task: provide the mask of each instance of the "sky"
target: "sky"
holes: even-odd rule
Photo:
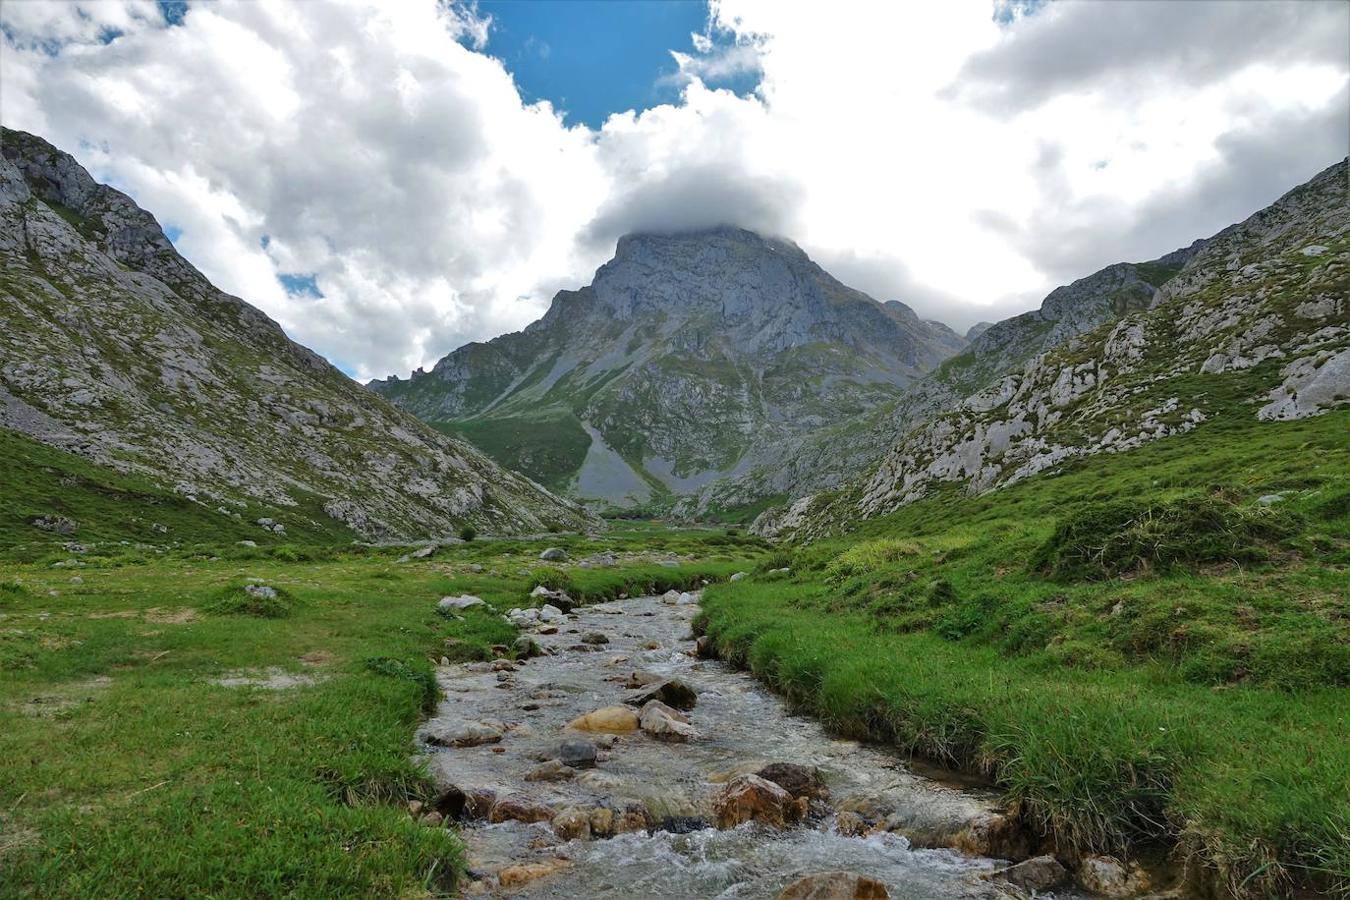
[[[593,3],[312,0],[228,0],[163,3],[146,0],[0,0],[0,121],[42,135],[156,215],[175,245],[217,285],[263,309],[297,339],[361,380],[429,365],[456,346],[523,327],[546,310],[554,292],[587,284],[623,233],[735,224],[792,239],[843,282],[959,328],[1033,308],[1050,289],[1114,262],[1148,260],[1240,220],[1350,153],[1350,2],[1309,0],[957,0],[919,4],[722,0],[712,3]]]

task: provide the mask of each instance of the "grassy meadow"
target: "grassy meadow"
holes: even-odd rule
[[[1061,852],[1167,850],[1211,888],[1246,896],[1350,890],[1350,577],[1350,412],[1289,423],[1218,422],[1122,456],[1097,456],[982,497],[938,495],[833,539],[775,550],[749,579],[712,588],[705,594],[703,624],[726,658],[748,667],[798,704],[842,732],[892,742],[907,751],[992,777],[1032,825],[1048,833]]]
[[[453,830],[417,826],[405,811],[407,800],[430,797],[433,785],[411,760],[413,730],[435,699],[432,660],[488,658],[515,633],[497,614],[470,609],[460,621],[438,615],[434,604],[444,594],[475,593],[500,609],[529,604],[528,591],[541,580],[564,585],[576,596],[593,601],[626,592],[688,587],[750,566],[763,551],[759,541],[714,532],[640,527],[591,539],[565,535],[543,542],[481,540],[444,548],[428,559],[400,561],[405,549],[363,549],[336,545],[166,548],[92,544],[86,553],[68,554],[55,541],[43,552],[30,543],[0,563],[0,816],[0,896],[417,896],[452,892],[463,863]],[[537,556],[544,545],[566,546],[574,560],[609,549],[621,553],[619,565],[602,568],[544,565]],[[251,582],[275,588],[276,597],[258,601],[243,590]]]

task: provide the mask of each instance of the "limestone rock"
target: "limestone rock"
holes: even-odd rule
[[[683,710],[693,709],[697,702],[697,693],[692,687],[678,679],[664,679],[639,688],[625,697],[623,702],[640,707],[653,700],[657,700],[669,706]]]

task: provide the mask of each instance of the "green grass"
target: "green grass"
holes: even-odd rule
[[[749,580],[711,588],[705,596],[706,626],[723,652],[841,731],[890,741],[908,751],[990,775],[1031,822],[1069,848],[1124,851],[1162,842],[1228,890],[1255,895],[1286,893],[1301,883],[1325,890],[1350,886],[1350,709],[1346,693],[1350,678],[1350,441],[1350,412],[1287,423],[1226,419],[1124,455],[1084,459],[1055,474],[974,498],[949,490],[840,537],[770,553]],[[1278,491],[1283,500],[1267,507],[1256,499]]]
[[[468,440],[496,462],[524,474],[550,489],[561,490],[569,485],[584,461],[591,439],[572,412],[562,410],[553,415],[502,417],[430,423],[439,430]]]
[[[127,542],[127,546],[209,541],[219,545],[248,539],[265,546],[296,540],[310,544],[349,542],[353,535],[339,523],[323,514],[316,500],[312,509],[281,509],[254,504],[228,508],[240,514],[238,519],[218,511],[215,505],[195,502],[135,477],[123,474],[0,428],[0,557],[35,560],[67,543]],[[74,533],[57,535],[34,526],[33,521],[45,516],[60,516],[76,522]],[[288,533],[284,538],[253,524],[263,516],[285,522]]]
[[[510,644],[515,630],[493,612],[469,609],[459,621],[436,613],[436,600],[445,594],[476,593],[499,610],[526,604],[538,569],[546,569],[583,599],[694,585],[752,565],[763,543],[712,531],[678,531],[642,526],[600,538],[558,537],[577,560],[603,550],[627,554],[619,567],[590,569],[539,563],[540,542],[479,540],[440,551],[430,559],[399,563],[402,551],[295,545],[272,548],[169,549],[131,559],[116,544],[81,555],[79,568],[53,567],[67,556],[3,565],[0,594],[0,896],[393,896],[453,894],[464,856],[453,831],[416,825],[404,809],[408,799],[429,799],[434,785],[411,761],[413,731],[436,699],[431,659],[490,659],[494,645]],[[222,676],[266,676],[275,670],[315,681],[281,690],[215,684]],[[255,605],[242,587],[253,580],[277,589],[286,615]]]

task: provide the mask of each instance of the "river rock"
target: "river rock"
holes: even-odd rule
[[[818,768],[788,763],[772,763],[757,771],[758,776],[774,783],[785,789],[794,797],[805,797],[813,799],[825,799],[829,794]]]
[[[694,708],[697,702],[697,693],[692,687],[678,679],[665,679],[640,688],[624,698],[626,704],[642,707],[653,699],[677,709],[687,710]]]
[[[601,645],[610,643],[609,637],[600,632],[588,632],[580,639],[583,643],[591,645]]]
[[[678,711],[657,700],[652,700],[643,706],[639,716],[640,727],[643,731],[660,740],[675,742],[684,742],[697,736],[697,732],[689,723],[687,718]]]
[[[580,807],[572,806],[564,809],[553,818],[551,824],[556,834],[564,841],[577,840],[589,840],[592,835],[590,821],[590,811]]]
[[[449,722],[432,719],[425,727],[425,739],[430,743],[442,746],[463,748],[498,742],[502,739],[504,729],[497,727],[495,723],[477,722]]]
[[[710,659],[715,658],[716,654],[715,647],[712,638],[706,635],[698,636],[695,642],[695,656],[700,659]]]
[[[539,558],[544,561],[564,561],[568,559],[568,554],[564,549],[556,547],[550,547],[541,552]]]
[[[559,746],[558,759],[563,765],[573,768],[591,768],[595,766],[597,758],[597,746],[593,742],[582,740],[566,740]]]
[[[538,766],[525,775],[525,781],[545,781],[549,782],[566,780],[574,777],[574,770],[557,759],[551,759]]]
[[[991,879],[1000,879],[1032,891],[1047,891],[1064,882],[1068,876],[1068,872],[1053,855],[1042,855],[1018,863],[1010,867],[990,873],[985,877]]]
[[[838,834],[847,837],[856,837],[865,834],[869,827],[866,821],[856,812],[842,811],[837,814],[835,820],[835,829]]]
[[[719,828],[729,828],[750,821],[755,821],[774,827],[780,828],[803,819],[806,807],[806,800],[795,801],[788,792],[778,785],[752,774],[741,774],[732,779],[713,797],[713,806],[716,822]]]
[[[546,604],[538,609],[537,617],[540,622],[555,624],[564,620],[565,616],[562,610],[551,604]]]
[[[631,689],[643,687],[650,685],[659,683],[665,680],[662,676],[653,673],[642,671],[629,673],[624,682],[624,686]]]
[[[778,900],[888,900],[891,896],[883,883],[871,877],[857,873],[839,871],[808,874],[789,885],[780,893]]]
[[[520,635],[513,641],[512,650],[517,659],[530,659],[545,655],[545,651],[538,641],[528,635]]]
[[[488,817],[489,821],[495,824],[512,820],[526,823],[549,822],[554,818],[555,811],[546,804],[537,802],[521,795],[510,795],[496,801],[492,807]]]
[[[500,886],[504,888],[517,888],[570,867],[572,863],[567,860],[554,858],[545,861],[526,863],[517,863],[504,867],[498,871],[497,876]]]
[[[621,734],[633,732],[639,728],[639,719],[637,714],[628,706],[611,706],[599,709],[575,719],[566,726],[572,730]]]
[[[1149,879],[1146,873],[1136,864],[1127,865],[1112,857],[1101,855],[1088,855],[1081,860],[1077,872],[1078,881],[1087,890],[1107,897],[1116,898],[1130,897],[1145,892],[1149,887]]]
[[[673,605],[678,602],[681,593],[672,589],[664,593],[661,597],[662,602],[669,605]]]
[[[477,606],[486,606],[485,601],[476,596],[466,594],[458,596],[448,596],[441,598],[437,605],[438,610],[442,612],[450,612],[459,611]]]

